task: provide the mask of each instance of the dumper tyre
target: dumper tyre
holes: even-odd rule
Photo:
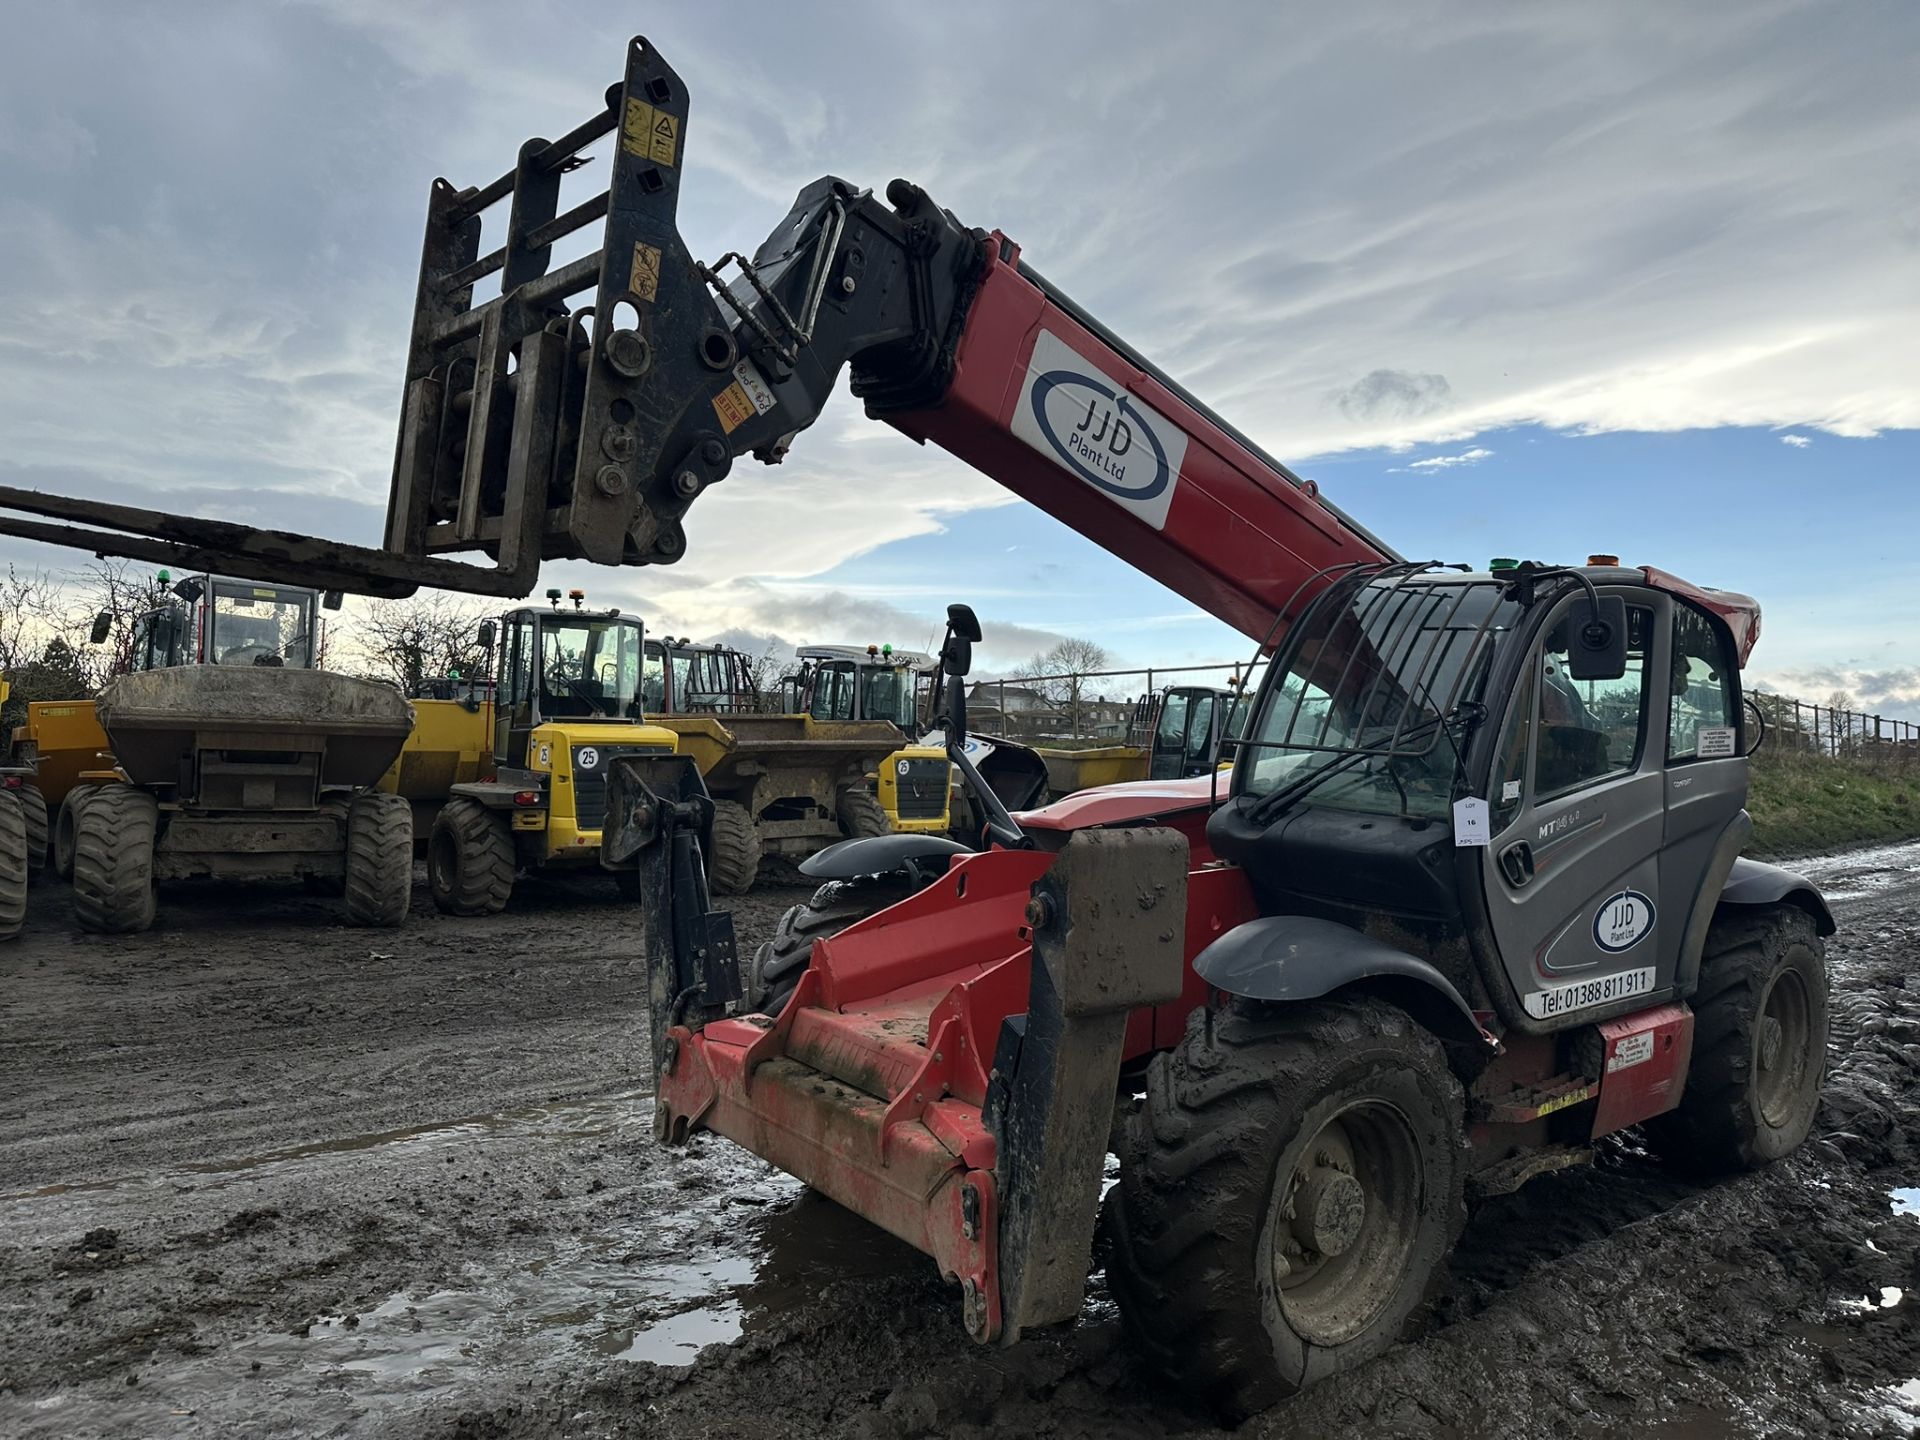
[[[887,813],[874,793],[864,789],[849,788],[841,791],[838,797],[838,820],[841,831],[849,838],[868,838],[892,833],[892,825]]]
[[[1102,1218],[1110,1286],[1139,1352],[1168,1380],[1236,1421],[1387,1350],[1426,1301],[1464,1222],[1467,1163],[1462,1089],[1436,1039],[1395,1006],[1359,997],[1282,1006],[1196,1010],[1178,1047],[1152,1061],[1143,1105],[1127,1117],[1119,1137],[1120,1182],[1107,1197]]]
[[[24,927],[27,904],[29,864],[29,838],[26,812],[15,791],[0,791],[0,941],[15,938]]]
[[[776,1015],[787,1005],[811,959],[814,941],[827,938],[917,892],[915,885],[901,876],[871,876],[822,884],[807,904],[789,908],[779,921],[773,938],[758,946],[748,966],[746,990],[748,1013]]]
[[[36,785],[24,784],[17,792],[25,818],[28,851],[27,860],[29,876],[37,875],[46,865],[49,853],[49,809],[44,795]]]
[[[393,928],[402,924],[408,912],[412,891],[413,863],[412,809],[410,801],[401,795],[375,791],[353,796],[347,811],[344,899],[348,921],[357,926]]]
[[[88,796],[75,821],[73,863],[73,900],[76,919],[83,931],[102,934],[136,934],[151,927],[156,911],[155,847],[158,831],[159,807],[154,797],[146,791],[127,785],[107,785]]]
[[[100,788],[94,785],[77,785],[69,790],[54,821],[52,839],[52,858],[54,870],[61,880],[70,880],[72,876],[75,833],[78,813],[85,800]]]
[[[761,841],[757,825],[745,807],[733,801],[716,800],[712,829],[712,852],[707,858],[707,873],[711,891],[723,895],[747,894],[756,879],[761,857]]]
[[[1818,1108],[1827,1061],[1829,987],[1823,945],[1812,917],[1795,905],[1734,910],[1715,917],[1704,946],[1698,989],[1689,1001],[1695,1013],[1694,1043],[1687,1082],[1678,1107],[1643,1124],[1648,1141],[1672,1165],[1699,1175],[1716,1175],[1757,1168],[1788,1155],[1807,1138]]]
[[[470,798],[455,796],[444,805],[434,824],[429,843],[428,870],[430,889],[435,905],[444,913],[466,916],[501,913],[509,902],[517,868],[512,835],[504,818]]]

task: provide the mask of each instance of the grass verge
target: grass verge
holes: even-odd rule
[[[1748,805],[1756,829],[1748,853],[1763,859],[1807,855],[1851,847],[1920,837],[1920,767],[1910,764],[1884,765],[1793,753],[1770,753],[1763,748],[1752,763]]]

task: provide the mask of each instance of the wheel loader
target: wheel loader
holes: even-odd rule
[[[1107,1276],[1143,1367],[1233,1417],[1350,1370],[1391,1346],[1419,1309],[1475,1198],[1590,1160],[1597,1142],[1635,1126],[1678,1166],[1730,1172],[1781,1158],[1808,1135],[1826,1063],[1828,906],[1807,879],[1745,857],[1748,724],[1740,677],[1761,632],[1756,601],[1613,556],[1456,569],[1406,558],[1221,417],[1034,267],[1010,235],[966,225],[908,180],[876,192],[829,175],[809,184],[754,255],[696,262],[676,226],[689,91],[658,49],[636,37],[602,108],[483,186],[432,186],[384,548],[280,535],[262,563],[313,566],[329,581],[390,594],[420,583],[525,595],[543,557],[639,565],[683,558],[686,511],[744,455],[776,463],[819,416],[843,369],[869,416],[957,456],[1246,635],[1267,665],[1229,771],[1091,790],[1022,816],[1001,807],[966,755],[966,679],[980,626],[954,606],[943,650],[946,752],[984,815],[982,850],[913,834],[852,839],[807,862],[832,889],[782,924],[783,984],[758,960],[745,994],[729,914],[713,907],[704,869],[716,809],[687,755],[623,758],[610,776],[605,860],[633,868],[642,897],[656,1135],[675,1145],[702,1129],[734,1140],[924,1252],[953,1284],[967,1333],[997,1346],[1080,1315],[1101,1211]],[[260,556],[263,543],[233,526],[3,489],[9,531],[122,553]],[[559,179],[593,153],[607,191],[560,213]],[[552,243],[589,226],[599,244],[554,267]],[[482,214],[505,212],[503,239],[482,252]],[[1102,1196],[1117,1110],[1119,1178]],[[498,272],[501,294],[475,303],[473,283]]]
[[[432,899],[443,912],[462,916],[504,911],[520,873],[546,876],[599,875],[606,778],[618,756],[674,754],[676,736],[645,718],[641,693],[644,635],[641,619],[614,609],[588,610],[583,590],[569,591],[570,609],[556,587],[547,591],[547,607],[523,606],[481,624],[478,637],[493,682],[470,677],[468,693],[459,700],[417,701],[428,734],[410,775],[403,771],[392,782],[417,801],[441,801],[428,840],[427,868]],[[471,756],[474,778],[455,778]],[[612,877],[624,887],[632,878],[624,872]]]

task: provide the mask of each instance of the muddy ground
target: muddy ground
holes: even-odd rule
[[[349,931],[322,899],[231,890],[168,893],[155,933],[111,941],[74,933],[60,887],[37,891],[28,937],[0,950],[0,1434],[15,1435],[728,1436],[1212,1435],[1210,1420],[1143,1381],[1097,1275],[1080,1326],[1001,1351],[973,1347],[930,1263],[718,1140],[664,1153],[650,1139],[636,961],[625,911],[604,888],[525,885],[504,920],[448,921],[421,901],[403,932]],[[1383,1360],[1249,1422],[1247,1436],[1906,1436],[1920,1423],[1920,1146],[1920,981],[1906,983],[1920,944],[1920,846],[1816,862],[1838,908],[1832,1078],[1815,1143],[1769,1172],[1708,1188],[1676,1179],[1628,1143],[1610,1145],[1595,1168],[1545,1179],[1478,1210],[1426,1328]],[[803,892],[780,888],[750,897],[736,921],[750,940]]]

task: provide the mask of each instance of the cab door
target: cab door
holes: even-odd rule
[[[494,754],[497,764],[525,768],[530,735],[537,721],[535,701],[535,683],[537,635],[531,617],[516,616],[509,619],[504,644],[505,663],[502,684],[498,687],[501,701],[495,712]]]
[[[1152,780],[1168,780],[1182,778],[1184,773],[1191,692],[1176,687],[1166,691],[1160,705],[1150,749],[1148,778]]]
[[[1489,784],[1490,841],[1482,859],[1484,893],[1499,961],[1525,1014],[1542,1023],[1638,1008],[1669,989],[1686,908],[1667,914],[1660,861],[1666,821],[1665,718],[1669,600],[1641,591],[1628,596],[1629,650],[1625,675],[1612,681],[1574,681],[1567,666],[1570,598],[1559,601],[1535,636],[1508,707]]]

